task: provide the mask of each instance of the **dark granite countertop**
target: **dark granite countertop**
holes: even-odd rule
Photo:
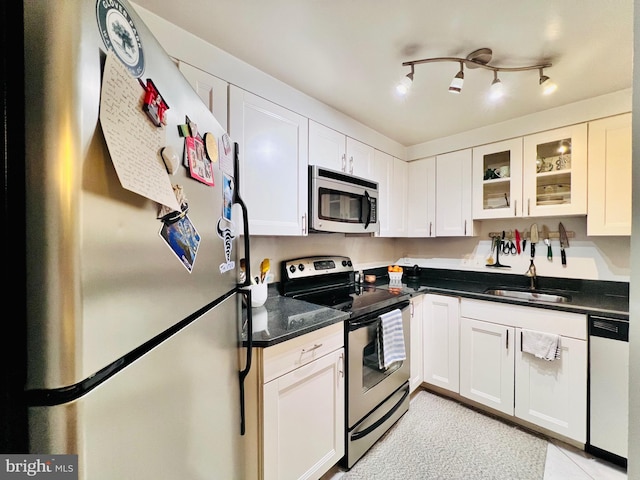
[[[401,285],[390,284],[385,269],[376,269],[365,272],[377,275],[375,286],[379,288],[401,288],[404,293],[418,294],[429,293],[449,295],[526,306],[585,314],[597,314],[620,319],[629,320],[629,284],[624,282],[585,280],[548,277],[538,277],[537,291],[569,295],[571,301],[560,303],[524,300],[502,297],[484,293],[488,289],[528,290],[530,280],[523,275],[522,278],[508,274],[421,268],[419,277],[411,278],[404,274]]]
[[[350,316],[347,312],[320,306],[299,300],[281,296],[274,284],[269,284],[268,299],[262,307],[252,308],[253,334],[252,339],[254,347],[263,348],[277,344],[293,338],[345,320]],[[243,340],[246,341],[246,308],[243,308]]]
[[[525,306],[584,314],[596,314],[625,320],[629,320],[629,283],[623,282],[566,279],[549,277],[538,277],[538,291],[558,293],[570,296],[570,301],[562,303],[555,303],[521,300],[496,296],[484,293],[487,289],[496,288],[526,290],[529,286],[527,277],[518,278],[508,274],[421,268],[419,277],[410,278],[405,274],[401,284],[390,284],[385,269],[373,269],[365,272],[377,275],[376,288],[401,289],[402,293],[414,295],[429,293],[455,296]],[[253,325],[253,347],[264,348],[345,320],[349,317],[348,313],[298,300],[281,296],[275,284],[270,284],[267,301],[264,306],[252,309]],[[246,342],[246,308],[243,308],[244,323],[243,338]]]

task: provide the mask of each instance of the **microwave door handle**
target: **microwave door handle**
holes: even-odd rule
[[[365,224],[364,228],[366,229],[369,225],[371,221],[371,198],[367,191],[364,192],[363,207],[363,217],[366,217]]]

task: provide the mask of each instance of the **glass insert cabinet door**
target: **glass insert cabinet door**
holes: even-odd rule
[[[524,216],[537,216],[587,213],[587,123],[539,133],[524,137],[524,175],[523,187],[525,206]]]
[[[473,149],[473,219],[521,217],[523,213],[522,191],[523,139],[517,138],[477,147]]]

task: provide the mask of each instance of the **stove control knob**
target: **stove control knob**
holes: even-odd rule
[[[290,265],[289,268],[289,270],[292,274],[295,273],[296,269],[295,265]]]
[[[348,262],[346,260],[342,260],[342,262],[341,262],[343,267],[344,267],[348,265]]]
[[[352,263],[351,260],[348,260],[347,262],[347,266],[350,267],[352,267]]]
[[[303,265],[302,263],[298,265],[298,269],[301,271],[304,271],[305,268],[304,263]]]

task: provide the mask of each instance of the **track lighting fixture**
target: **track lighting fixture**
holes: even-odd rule
[[[464,67],[472,69],[481,68],[493,71],[494,78],[490,88],[490,96],[494,99],[501,98],[504,94],[504,87],[501,81],[498,77],[498,72],[516,72],[532,70],[539,70],[539,83],[543,90],[544,94],[552,93],[557,87],[548,76],[544,75],[543,69],[551,67],[552,63],[546,63],[528,66],[512,67],[501,67],[488,64],[492,57],[492,50],[488,48],[481,48],[470,53],[466,58],[450,57],[438,57],[415,60],[405,62],[401,65],[411,67],[411,72],[404,77],[396,88],[400,94],[406,94],[412,84],[414,77],[414,66],[418,64],[440,62],[458,62],[460,65],[460,69],[452,81],[449,87],[449,92],[458,94],[461,93],[464,80]]]
[[[449,87],[449,92],[452,93],[457,94],[461,93],[462,88],[464,81],[464,77],[463,64],[464,63],[460,62],[460,69],[453,79]]]

